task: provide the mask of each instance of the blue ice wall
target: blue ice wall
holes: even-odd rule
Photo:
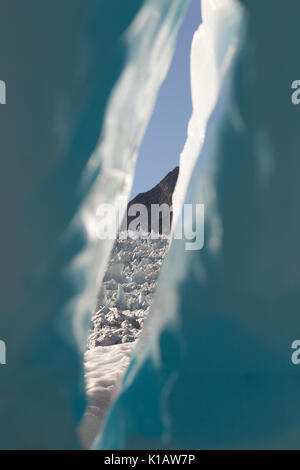
[[[0,449],[78,449],[77,427],[85,408],[83,377],[83,356],[90,313],[94,306],[95,292],[112,243],[99,243],[95,232],[97,203],[114,201],[119,197],[127,198],[130,192],[136,153],[151,111],[159,87],[167,71],[172,55],[176,35],[186,4],[186,0],[54,0],[43,2],[36,0],[2,0],[0,7],[0,73],[7,86],[7,104],[0,107],[0,199],[1,215],[0,256],[1,294],[0,337],[7,345],[7,365],[0,365]]]
[[[299,78],[300,68],[297,48],[300,38],[299,22],[300,6],[296,0],[285,3],[280,0],[245,0],[240,2],[244,9],[240,46],[232,68],[223,82],[217,105],[208,124],[206,139],[193,176],[187,202],[205,203],[205,248],[198,252],[185,251],[184,241],[174,241],[160,280],[160,286],[145,334],[124,381],[122,393],[112,408],[103,433],[94,447],[107,449],[156,448],[183,449],[300,448],[300,369],[291,362],[291,344],[300,335],[300,220],[299,211],[300,189],[299,181],[300,169],[300,108],[291,103],[291,83]]]

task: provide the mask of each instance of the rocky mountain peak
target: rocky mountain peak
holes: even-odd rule
[[[148,213],[148,231],[154,230],[161,234],[170,232],[170,224],[168,224],[167,231],[163,230],[164,226],[163,222],[163,218],[161,215],[158,225],[151,221],[151,205],[158,204],[158,205],[167,204],[170,208],[172,205],[172,198],[175,187],[177,182],[179,172],[179,168],[178,166],[171,171],[154,187],[148,191],[139,194],[133,199],[129,203],[127,207],[127,214],[130,207],[135,204],[140,204],[144,205],[147,209]],[[129,224],[137,217],[128,215],[127,222],[127,230],[129,225]],[[172,211],[171,213],[171,221],[172,219]]]

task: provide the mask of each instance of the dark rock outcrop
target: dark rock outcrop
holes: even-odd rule
[[[152,220],[151,213],[151,206],[156,205],[161,205],[165,204],[171,208],[172,206],[172,197],[177,182],[179,171],[179,167],[177,167],[170,172],[154,187],[150,190],[146,192],[138,194],[134,199],[130,201],[127,207],[127,225],[125,220],[122,225],[122,228],[128,228],[131,222],[136,219],[139,215],[129,216],[128,213],[129,208],[135,204],[141,204],[146,207],[148,214],[148,219],[146,225],[148,225],[148,232],[154,231],[161,234],[164,233],[169,233],[172,220],[172,209],[171,212],[171,217],[168,221],[165,215],[159,214],[159,220]]]

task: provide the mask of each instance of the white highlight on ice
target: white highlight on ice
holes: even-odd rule
[[[201,0],[202,23],[194,35],[191,48],[191,87],[193,110],[188,127],[188,137],[180,157],[180,167],[178,179],[173,198],[173,202],[175,206],[174,215],[174,227],[178,219],[193,169],[204,142],[207,123],[216,103],[222,81],[231,63],[238,41],[240,10],[238,3],[234,0]],[[221,26],[226,24],[226,28]]]

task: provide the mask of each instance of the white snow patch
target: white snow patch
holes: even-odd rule
[[[113,399],[118,394],[123,376],[129,364],[131,356],[134,350],[136,343],[129,343],[106,347],[97,347],[85,353],[85,376],[88,407],[83,420],[80,426],[79,433],[84,448],[89,449],[95,438],[100,431],[106,414]]]

